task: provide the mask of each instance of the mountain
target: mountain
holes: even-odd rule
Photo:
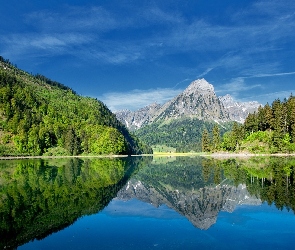
[[[216,222],[219,211],[233,212],[238,205],[260,205],[262,200],[250,195],[246,188],[246,186],[241,184],[237,187],[229,185],[224,185],[213,187],[205,187],[189,192],[184,192],[180,190],[170,190],[168,189],[163,192],[159,192],[156,187],[149,186],[142,182],[131,179],[118,193],[116,198],[123,200],[130,200],[135,198],[144,202],[151,204],[156,207],[158,207],[164,204],[175,211],[184,216],[196,227],[205,230],[209,229]]]
[[[227,131],[231,129],[233,121],[243,122],[249,113],[257,110],[259,106],[259,102],[235,102],[231,96],[227,95],[223,97],[217,97],[213,85],[209,83],[204,79],[200,79],[192,82],[184,91],[174,98],[162,105],[154,103],[138,110],[133,112],[128,110],[119,111],[115,113],[117,117],[129,130],[133,131],[145,143],[152,146],[163,145],[174,148],[178,152],[201,151],[201,139],[204,128],[210,132],[217,123],[221,136]]]
[[[153,162],[146,167],[140,169],[136,175],[129,179],[125,186],[118,192],[117,198],[123,200],[130,200],[135,198],[144,202],[151,204],[156,207],[165,205],[184,216],[196,227],[203,229],[207,229],[214,224],[220,211],[233,212],[238,205],[260,205],[262,200],[249,193],[245,184],[233,184],[242,182],[235,182],[229,178],[223,168],[228,168],[231,163],[226,162],[222,163],[199,157],[192,158],[184,157],[178,157],[173,161],[161,162],[159,163]],[[240,175],[247,176],[241,169]]]
[[[162,106],[156,103],[154,103],[149,105],[134,112],[133,112],[129,110],[122,110],[115,113],[117,118],[129,129],[131,130],[135,130],[140,128],[150,123],[155,113],[160,110]]]
[[[53,81],[42,75],[32,75],[15,67],[7,60],[0,56],[0,155],[4,156],[13,155],[56,155],[103,154],[131,154],[152,153],[151,149],[143,144],[122,125],[111,111],[101,102],[93,98],[79,96],[70,88],[60,83]]]
[[[165,122],[182,118],[191,118],[206,121],[226,122],[233,121],[243,122],[249,113],[256,111],[260,105],[258,102],[235,102],[231,96],[227,95],[223,97],[217,97],[213,85],[209,83],[204,79],[199,79],[192,82],[184,91],[174,98],[162,105],[154,103],[136,111],[123,110],[115,112],[117,117],[125,126],[131,130],[136,130],[153,123],[158,122]]]
[[[225,121],[229,121],[229,117],[220,101],[217,97],[214,91],[213,85],[209,84],[205,79],[200,79],[194,81],[180,94],[174,98],[163,105],[160,110],[156,113],[152,119],[152,121],[163,121],[171,119],[175,119],[184,117],[188,117],[197,118],[201,120],[210,120]]]
[[[232,121],[236,121],[241,123],[245,123],[244,122],[249,113],[253,113],[258,110],[259,106],[263,106],[262,105],[256,101],[244,102],[240,102],[234,101],[234,100],[228,93],[227,95],[219,97],[219,99],[223,104],[229,116]]]

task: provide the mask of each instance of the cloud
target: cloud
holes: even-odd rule
[[[71,48],[79,46],[90,43],[91,39],[82,35],[72,33],[56,34],[45,34],[29,33],[24,35],[17,34],[13,35],[9,35],[5,38],[3,40],[7,47],[7,51],[2,53],[8,55],[12,53],[15,55],[20,55],[29,54],[42,56],[50,54],[51,56],[63,54],[68,53],[74,49]]]
[[[83,7],[67,7],[62,9],[58,12],[47,11],[43,11],[33,12],[26,15],[25,21],[31,25],[33,25],[41,31],[39,32],[81,32],[94,31],[99,32],[97,31],[103,32],[115,29],[123,26],[127,19],[125,19],[120,22],[116,18],[115,20],[115,15],[101,7],[94,6],[89,8]]]
[[[174,89],[180,84],[185,83],[183,82],[191,81],[191,79],[187,79],[189,78],[185,79],[175,84],[176,85],[172,88]]]
[[[284,100],[285,98],[288,99],[292,93],[294,97],[295,89],[290,89],[292,90],[287,90],[274,92],[262,94],[263,95],[248,96],[241,99],[241,101],[243,100],[247,101],[252,100],[259,100],[260,103],[265,104],[268,102],[271,105],[270,100],[273,101],[277,99]]]
[[[269,100],[274,100],[278,98],[283,99],[289,97],[291,93],[295,93],[294,90],[287,90],[267,93],[261,95],[257,93],[260,93],[256,91],[257,95],[253,95],[253,90],[256,89],[263,89],[264,93],[268,90],[264,85],[260,84],[251,84],[249,79],[246,84],[247,79],[259,78],[270,77],[278,77],[283,76],[294,75],[295,72],[284,72],[282,73],[259,74],[243,77],[238,77],[233,79],[228,83],[218,86],[216,91],[219,95],[230,94],[238,100],[243,101],[255,100],[259,100],[259,102],[264,103],[269,102]],[[243,98],[240,97],[243,96]]]
[[[163,88],[157,88],[159,89],[140,90],[136,89],[129,92],[113,92],[107,93],[97,98],[102,101],[113,111],[121,110],[123,109],[136,110],[155,102],[161,104],[165,103],[183,91],[179,89]]]
[[[255,75],[252,76],[246,77],[243,78],[255,78],[270,77],[279,76],[294,75],[295,73],[295,72],[286,72],[284,73],[276,73],[262,74],[264,73]]]
[[[262,88],[262,85],[258,84],[251,85],[245,83],[245,79],[242,77],[237,77],[239,78],[232,79],[232,81],[228,83],[222,85],[216,88],[216,93],[218,93],[222,95],[226,94],[230,94],[234,96],[236,96],[240,94],[242,92],[248,91],[257,88]]]
[[[204,71],[204,72],[197,76],[197,78],[201,78],[208,74],[209,72],[213,70],[213,68],[209,68]]]
[[[161,4],[152,3],[148,4],[135,4],[128,7],[122,5],[117,6],[123,11],[117,11],[113,7],[89,6],[91,7],[66,6],[55,12],[46,10],[28,13],[25,17],[26,24],[34,28],[34,33],[24,33],[6,34],[6,40],[0,52],[13,59],[12,54],[25,55],[33,54],[42,56],[59,54],[75,56],[85,60],[95,59],[97,64],[125,64],[139,61],[143,62],[159,60],[169,55],[190,53],[192,57],[198,58],[198,53],[204,54],[205,60],[210,61],[204,71],[197,77],[203,77],[216,67],[234,70],[249,70],[249,65],[272,64],[277,61],[277,57],[269,58],[269,51],[264,49],[268,48],[274,51],[280,49],[285,41],[293,41],[295,26],[294,3],[290,1],[279,3],[279,1],[259,1],[245,9],[236,13],[230,13],[228,19],[234,21],[216,24],[213,19],[196,16],[187,17],[179,8],[160,8]],[[211,58],[207,58],[208,53],[213,53],[217,55],[210,54]],[[201,68],[205,62],[200,62]],[[191,67],[200,66],[195,64]],[[39,51],[35,51],[36,47]]]

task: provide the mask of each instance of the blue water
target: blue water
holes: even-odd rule
[[[217,218],[217,222],[207,230],[202,230],[194,227],[189,220],[179,214],[166,206],[161,206],[157,208],[151,205],[135,199],[125,201],[114,199],[110,203],[104,210],[97,214],[82,217],[71,226],[57,233],[51,235],[40,241],[36,240],[17,248],[21,250],[70,249],[76,250],[81,249],[199,249],[295,249],[295,218],[294,213],[286,210],[280,211],[276,207],[265,204],[257,206],[243,205],[236,208],[234,212],[230,213],[226,212],[220,212]]]

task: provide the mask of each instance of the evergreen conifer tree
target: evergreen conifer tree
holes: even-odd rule
[[[218,151],[220,146],[220,143],[221,141],[219,128],[217,124],[215,124],[213,128],[212,135],[213,133],[213,149],[214,151]]]
[[[202,134],[202,151],[205,152],[210,152],[211,148],[211,146],[209,134],[207,129],[205,128]]]

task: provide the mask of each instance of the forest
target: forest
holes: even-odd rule
[[[0,156],[7,156],[38,155],[78,155],[123,154],[133,154],[152,153],[152,149],[142,143],[136,136],[132,134],[118,121],[113,113],[99,100],[92,98],[79,96],[70,88],[39,74],[33,75],[19,69],[4,58],[0,57]]]
[[[232,123],[224,123],[223,126],[218,125],[214,122],[200,120],[196,118],[183,118],[181,119],[171,120],[165,123],[161,122],[157,122],[143,127],[134,132],[142,141],[151,146],[155,147],[155,145],[164,145],[175,148],[176,152],[188,152],[193,151],[197,152],[201,151],[201,145],[202,131],[207,130],[211,131],[214,126],[218,126],[218,130],[220,133],[222,135],[232,127]]]
[[[203,130],[202,137],[202,151],[207,152],[225,151],[238,152],[263,153],[288,153],[295,152],[295,97],[291,95],[289,98],[282,101],[279,99],[275,100],[271,105],[267,104],[263,107],[259,107],[258,111],[252,114],[249,114],[243,124],[234,123],[231,131],[225,132],[221,139],[219,137],[219,133],[216,129],[211,131]]]

